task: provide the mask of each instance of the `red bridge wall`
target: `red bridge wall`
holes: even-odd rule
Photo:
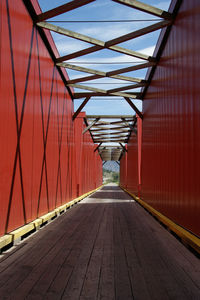
[[[199,54],[200,50],[199,28],[200,26],[200,6],[198,0],[185,1],[182,2],[176,21],[171,31],[162,56],[144,100],[143,105],[143,111],[144,115],[143,124],[142,147],[142,199],[178,224],[200,236],[200,186],[199,182],[200,176],[200,88],[199,80],[200,66]],[[136,157],[128,155],[127,165],[132,164]],[[134,176],[132,185],[136,185],[136,180]]]
[[[94,151],[94,146],[88,133],[82,138],[82,132],[75,136],[77,129],[72,121],[73,103],[67,90],[49,54],[33,24],[31,19],[21,0],[16,2],[11,0],[1,0],[0,5],[0,74],[1,80],[0,93],[0,134],[1,138],[0,157],[0,235],[1,235],[23,225],[65,203],[78,196],[78,185],[80,183],[79,194],[87,192],[100,185],[102,181],[101,166],[101,160]],[[49,35],[47,36],[54,50],[56,49]],[[34,6],[39,10],[35,1]],[[82,150],[80,157],[80,146]],[[78,183],[80,177],[82,182]]]

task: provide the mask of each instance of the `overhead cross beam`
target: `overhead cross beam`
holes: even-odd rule
[[[133,32],[131,33],[109,41],[105,42],[96,39],[76,32],[57,26],[47,22],[39,22],[38,21],[37,26],[50,30],[62,35],[75,39],[88,43],[95,45],[86,49],[82,50],[84,55],[88,54],[105,49],[109,49],[116,52],[124,54],[144,60],[154,61],[156,60],[152,57],[129,49],[126,49],[115,45],[124,42],[137,37],[151,32],[159,29],[166,26],[168,21],[162,21],[160,22],[155,24],[144,28]],[[61,58],[61,56],[56,62],[60,62],[64,60],[67,60],[66,57]],[[78,57],[83,56],[78,52],[76,57]],[[69,58],[72,59],[72,57]]]
[[[144,12],[147,13],[154,15],[158,17],[171,20],[173,17],[174,16],[170,13],[155,7],[139,1],[133,0],[111,0],[120,4],[123,4],[130,7]]]
[[[139,117],[142,119],[143,115],[131,99],[143,99],[144,91],[149,86],[150,78],[146,80],[129,76],[122,75],[122,74],[143,69],[155,70],[159,57],[154,57],[118,46],[120,44],[148,34],[165,27],[171,27],[175,15],[137,0],[112,0],[119,4],[128,6],[128,7],[142,11],[160,18],[161,20],[150,25],[123,35],[105,42],[95,38],[58,26],[51,24],[51,21],[45,22],[46,20],[90,3],[95,0],[74,0],[72,1],[43,13],[33,18],[38,27],[38,31],[42,31],[42,29],[47,29],[67,37],[91,44],[88,48],[53,59],[58,69],[64,68],[86,73],[85,77],[80,77],[70,80],[65,84],[68,89],[72,88],[84,90],[83,92],[74,92],[74,99],[80,99],[85,98],[73,116],[73,120],[77,117],[90,98],[97,96],[106,100],[107,97],[123,97]],[[133,117],[129,119],[125,116],[120,116],[120,121],[109,122],[99,121],[104,116],[96,116],[87,123],[88,117],[85,118],[85,123],[87,127],[83,130],[83,134],[89,130],[94,142],[100,144],[95,148],[94,152],[98,151],[103,159],[111,159],[118,160],[121,158],[124,147],[122,143],[126,143],[130,137],[131,131],[137,133],[136,127],[137,118]],[[64,62],[64,61],[106,49],[119,53],[140,59],[141,63],[136,65],[130,62],[129,66],[105,72],[88,68],[82,67]],[[80,84],[86,82],[103,78],[110,78],[133,83],[125,86],[121,86],[107,90],[94,87],[88,85]],[[109,142],[120,143],[121,149],[112,149],[99,148],[104,143],[111,143]],[[143,87],[139,93],[130,90]]]
[[[106,72],[105,75],[106,76],[98,75],[92,75],[78,78],[74,79],[68,81],[69,84],[74,83],[76,83],[88,81],[99,79],[107,77],[108,78],[117,79],[130,82],[142,83],[146,83],[144,82],[146,81],[139,78],[132,77],[120,75],[107,76]]]
[[[132,94],[124,92],[110,92],[106,90],[96,88],[88,86],[77,84],[67,84],[68,87],[72,87],[85,90],[92,91],[96,93],[99,93],[105,95],[103,96],[109,95],[123,97],[127,97],[135,99],[138,97],[134,94]]]
[[[38,22],[43,21],[45,20],[59,15],[70,11],[95,1],[96,0],[74,0],[70,2],[45,12],[38,15],[36,21]]]
[[[96,118],[95,120],[84,129],[82,133],[84,134],[97,122],[99,122],[97,121],[101,118]]]
[[[76,56],[68,58],[64,57],[57,60],[57,62],[60,62],[65,60],[70,59],[102,50],[103,49],[109,49],[116,52],[132,56],[140,59],[152,61],[155,61],[155,59],[149,56],[133,51],[129,49],[126,49],[116,45],[130,40],[138,37],[152,32],[167,26],[171,24],[171,20],[164,20],[154,24],[130,33],[111,40],[106,42],[101,41],[79,33],[45,22],[39,22],[38,21],[37,26],[44,28],[69,37],[89,43],[95,45],[91,47],[83,50],[81,51],[85,51],[81,55],[80,51],[78,52]]]
[[[95,92],[76,92],[73,94],[73,98],[79,100],[77,99],[81,99],[87,97],[100,97],[104,98],[100,100],[106,100],[104,101],[108,100],[104,97],[113,97],[113,95],[112,94],[108,94]],[[141,95],[143,94],[139,93],[135,92],[136,93],[130,93],[128,94],[132,96],[135,95],[135,99],[141,100]]]
[[[130,77],[119,75],[120,74],[138,70],[151,67],[157,64],[155,63],[157,62],[148,62],[119,69],[108,72],[105,72],[92,69],[78,66],[77,65],[73,65],[68,63],[63,62],[61,63],[57,63],[57,66],[62,67],[67,69],[71,69],[76,71],[83,72],[91,74],[93,74],[96,76],[91,76],[89,80],[88,77],[87,75],[87,81],[101,78],[106,77],[108,77],[116,79],[129,81]],[[141,82],[143,81],[137,78],[133,78],[131,79],[135,81],[133,82]],[[83,79],[83,81],[86,81],[86,80]]]

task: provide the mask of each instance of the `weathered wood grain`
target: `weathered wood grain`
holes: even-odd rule
[[[118,187],[113,185],[106,185],[99,191],[85,199],[35,234],[8,252],[0,256],[0,299],[66,299],[79,300],[136,299],[142,300],[155,299],[200,299],[200,261],[184,246],[127,194]]]

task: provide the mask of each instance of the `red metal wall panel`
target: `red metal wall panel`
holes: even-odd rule
[[[98,152],[94,152],[95,146],[90,135],[89,131],[82,133],[86,126],[84,122],[85,112],[81,112],[75,120],[75,135],[74,133],[75,139],[76,156],[77,182],[77,196],[78,196],[96,188],[102,184],[102,162]]]
[[[0,3],[0,20],[1,24],[0,49],[0,74],[1,78],[0,95],[0,135],[1,139],[0,156],[0,235],[15,229],[77,196],[77,170],[79,166],[76,160],[79,149],[75,143],[86,143],[80,134],[80,141],[75,140],[74,133],[75,128],[72,121],[73,103],[63,82],[48,53],[22,1],[17,1],[3,0]],[[96,182],[100,186],[102,174],[95,169],[93,174],[93,165],[100,167],[99,158],[94,155],[92,140],[88,137],[90,146],[87,165],[81,164],[89,173],[81,191],[87,191],[93,188]],[[50,44],[55,47],[49,34]]]
[[[137,134],[133,132],[132,133],[130,137],[126,149],[127,147],[127,152],[125,153],[121,159],[120,164],[120,185],[131,192],[132,193],[138,196],[140,196],[141,183],[141,153],[142,131],[142,121],[137,115]]]
[[[161,59],[145,98],[143,108],[144,117],[143,124],[142,172],[142,198],[152,206],[177,223],[199,236],[200,236],[200,202],[199,198],[200,192],[200,186],[199,182],[200,174],[200,87],[199,83],[200,61],[199,55],[200,51],[199,29],[200,27],[200,5],[198,0],[185,1],[182,4],[176,20],[171,31]]]
[[[120,186],[121,186],[126,189],[127,189],[127,156],[126,154],[122,156],[120,162]]]

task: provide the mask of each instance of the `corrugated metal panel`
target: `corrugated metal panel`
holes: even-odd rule
[[[127,148],[127,151],[123,156],[120,162],[120,185],[131,192],[132,193],[138,196],[140,196],[141,183],[141,153],[142,131],[142,121],[137,115],[137,133],[136,135],[133,131],[132,133],[126,148]]]
[[[200,64],[199,56],[200,48],[199,30],[200,22],[200,8],[199,1],[195,0],[188,1],[184,0],[182,4],[176,21],[171,31],[160,62],[157,68],[152,81],[145,98],[143,109],[144,114],[143,127],[142,173],[142,198],[155,208],[179,224],[196,234],[200,236],[200,203],[199,199],[200,191],[200,186],[199,182],[200,174],[200,100],[199,80]]]
[[[1,21],[1,50],[0,54],[1,62],[0,129],[1,142],[0,153],[0,204],[0,236],[28,222],[77,196],[77,181],[79,169],[87,170],[88,174],[80,191],[89,191],[94,187],[93,178],[96,185],[100,185],[102,178],[101,170],[97,175],[97,170],[100,166],[100,158],[95,155],[90,135],[86,142],[90,144],[88,152],[88,164],[77,163],[78,143],[83,148],[84,141],[81,132],[78,136],[79,141],[75,139],[74,134],[75,127],[72,121],[73,105],[69,94],[42,41],[35,29],[22,1],[18,1],[16,6],[15,1],[1,1],[0,11]],[[93,171],[93,165],[98,166]],[[82,177],[86,171],[82,171]]]

